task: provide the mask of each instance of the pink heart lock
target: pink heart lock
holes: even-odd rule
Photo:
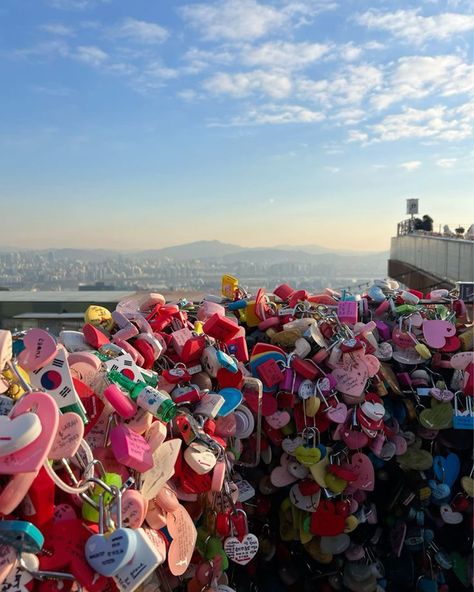
[[[12,336],[10,331],[4,330],[0,330],[0,367],[3,371],[3,369],[6,365],[12,358]]]
[[[364,414],[369,418],[375,421],[378,421],[384,417],[385,413],[385,408],[383,404],[375,401],[374,402],[366,400],[361,404],[361,408]]]
[[[125,527],[135,529],[141,527],[147,514],[148,506],[148,502],[143,497],[140,492],[136,490],[129,489],[122,493],[122,522]],[[111,517],[116,521],[116,516],[113,512]]]
[[[53,337],[46,331],[42,329],[30,329],[23,338],[24,349],[18,354],[18,361],[22,367],[29,371],[34,371],[39,369],[51,362],[55,357],[57,350],[57,344]]]
[[[48,458],[54,460],[59,460],[63,458],[70,458],[75,455],[80,445],[84,432],[84,424],[79,415],[73,412],[68,412],[59,416],[58,429],[52,446],[48,454]]]
[[[366,365],[362,363],[358,363],[350,366],[345,366],[341,364],[337,365],[332,372],[332,376],[336,377],[337,383],[336,387],[338,391],[355,399],[361,398],[364,392],[369,376],[368,370]]]
[[[330,405],[326,412],[329,419],[333,422],[339,424],[343,424],[347,417],[348,410],[346,405],[342,402],[338,402],[333,405]]]
[[[348,448],[352,450],[356,450],[364,447],[369,443],[369,438],[367,434],[362,431],[353,430],[351,425],[347,426],[341,432],[341,438]]]
[[[274,413],[266,417],[265,420],[272,428],[276,429],[280,429],[285,426],[290,422],[291,418],[288,412],[279,410]]]
[[[450,391],[447,389],[440,389],[436,387],[432,387],[429,392],[431,396],[432,396],[437,400],[441,402],[447,402],[451,401],[454,397],[454,393]]]
[[[18,451],[32,443],[40,434],[42,430],[41,422],[36,414],[32,413],[25,413],[13,419],[7,416],[0,415],[0,457]]]
[[[40,420],[42,429],[40,434],[32,443],[20,450],[0,458],[0,474],[13,475],[0,494],[0,513],[10,514],[21,502],[38,473],[41,467],[46,460],[56,434],[59,422],[59,412],[56,402],[49,394],[41,392],[33,392],[25,395],[18,401],[10,414],[10,418],[16,418],[22,414],[32,411],[36,413]]]
[[[355,453],[351,459],[351,464],[352,468],[357,474],[357,479],[351,483],[351,487],[367,491],[373,491],[375,486],[375,479],[374,468],[369,458],[364,453]]]
[[[456,333],[456,327],[450,322],[442,320],[425,320],[422,327],[424,338],[428,346],[435,349],[439,349],[445,346],[447,337],[453,337]]]
[[[465,370],[469,364],[474,363],[474,351],[467,351],[463,352],[459,352],[453,355],[450,360],[451,367],[458,370]]]

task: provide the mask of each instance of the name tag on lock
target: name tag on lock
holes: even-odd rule
[[[220,395],[212,393],[208,393],[204,395],[195,409],[195,414],[207,417],[215,418],[223,405],[224,405],[225,401],[224,397]]]

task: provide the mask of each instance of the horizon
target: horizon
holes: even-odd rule
[[[388,250],[398,222],[405,218],[405,199],[420,198],[420,216],[430,214],[436,230],[442,225],[470,227],[474,217],[471,194],[474,178],[472,135],[474,72],[472,61],[474,18],[468,0],[387,0],[382,3],[365,0],[178,0],[173,3],[150,3],[144,0],[4,0],[0,9],[0,75],[8,92],[1,93],[3,124],[0,136],[0,192],[5,220],[1,240],[12,249],[103,248],[135,250],[156,249],[210,238],[259,249],[284,244],[295,246],[317,244],[329,249],[379,252]]]

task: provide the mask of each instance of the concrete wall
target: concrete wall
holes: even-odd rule
[[[474,281],[474,241],[424,236],[409,235],[391,238],[390,260],[404,262],[435,277],[453,284],[457,281]]]

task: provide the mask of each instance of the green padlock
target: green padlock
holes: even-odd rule
[[[99,522],[99,511],[85,500],[82,507],[82,516],[84,520],[97,523]],[[113,500],[113,495],[106,491],[104,492],[104,488],[97,484],[94,487],[90,496],[93,501],[98,505],[100,494],[104,493],[104,506],[108,504]],[[109,486],[116,486],[119,490],[122,486],[122,479],[120,475],[115,473],[105,473],[102,481]]]

